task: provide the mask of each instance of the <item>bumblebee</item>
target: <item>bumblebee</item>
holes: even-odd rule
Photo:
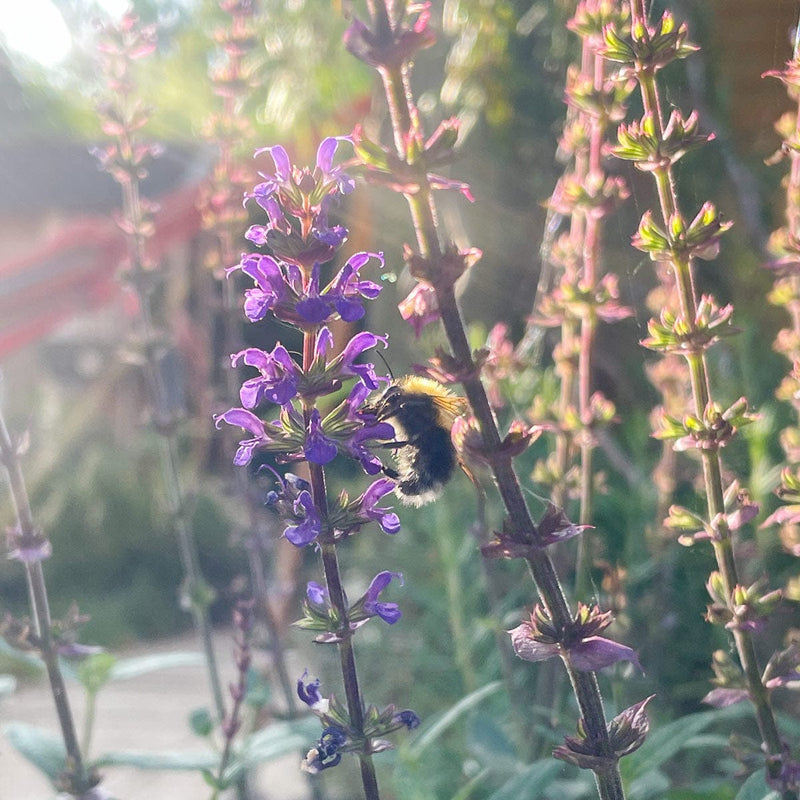
[[[373,405],[372,410],[378,420],[389,422],[395,430],[395,441],[385,444],[393,449],[397,470],[385,466],[384,473],[398,481],[396,493],[404,503],[418,507],[434,500],[451,477],[459,460],[451,439],[451,428],[456,418],[468,410],[466,399],[455,395],[437,381],[413,375],[394,381]]]

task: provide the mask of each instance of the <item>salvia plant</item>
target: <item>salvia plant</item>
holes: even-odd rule
[[[384,737],[401,728],[414,728],[420,723],[413,711],[365,704],[355,662],[354,635],[361,626],[376,616],[388,624],[396,623],[401,613],[397,605],[380,597],[392,582],[403,584],[401,574],[387,570],[379,572],[359,599],[349,600],[339,567],[339,552],[349,539],[367,526],[376,526],[386,534],[396,534],[400,526],[398,516],[380,502],[395,486],[391,479],[381,476],[355,498],[345,492],[330,497],[324,467],[339,456],[355,460],[368,475],[379,475],[383,464],[369,446],[394,439],[392,427],[378,418],[366,399],[387,380],[376,375],[373,364],[359,361],[365,351],[386,344],[386,337],[363,330],[337,348],[331,326],[338,321],[353,323],[365,317],[365,304],[379,294],[381,286],[366,276],[378,273],[384,262],[380,252],[361,252],[351,255],[334,274],[328,266],[347,239],[347,229],[331,220],[335,204],[354,189],[353,179],[334,161],[342,140],[331,137],[320,143],[314,168],[295,167],[282,145],[260,149],[255,155],[272,161],[273,172],[261,172],[263,179],[248,195],[267,215],[266,224],[251,225],[246,236],[252,242],[271,251],[246,253],[230,273],[240,272],[254,283],[245,293],[244,310],[251,323],[270,316],[303,332],[302,359],[298,360],[279,342],[270,353],[252,346],[232,355],[232,365],[242,363],[257,369],[258,376],[245,380],[240,391],[241,406],[218,415],[217,422],[243,428],[250,436],[240,442],[233,463],[246,467],[257,454],[269,454],[286,467],[266,501],[283,522],[285,539],[297,547],[313,546],[320,554],[324,583],[309,581],[300,628],[314,632],[316,642],[338,647],[346,699],[324,694],[320,679],[305,674],[297,680],[298,697],[320,718],[323,728],[319,739],[306,756],[302,767],[313,774],[337,765],[345,752],[357,755],[366,798],[380,797],[372,756],[391,745]]]
[[[217,159],[199,204],[203,215],[203,226],[214,236],[204,261],[215,279],[210,299],[212,326],[221,329],[223,335],[213,342],[213,363],[228,366],[228,354],[241,349],[241,316],[235,282],[226,280],[224,268],[235,262],[244,243],[243,234],[247,226],[248,212],[242,201],[243,193],[248,189],[252,173],[252,153],[256,135],[250,116],[244,111],[260,89],[262,60],[257,43],[265,22],[257,4],[249,0],[222,0],[219,7],[225,15],[226,24],[218,26],[213,36],[218,52],[209,69],[209,78],[221,105],[205,122],[204,135],[217,151]],[[275,672],[287,710],[297,712],[296,696],[287,665],[283,637],[277,614],[268,592],[268,578],[263,567],[265,550],[270,544],[261,533],[261,498],[257,497],[243,471],[237,471],[235,487],[237,497],[244,512],[241,539],[248,558],[251,590],[255,601],[254,614],[265,626]],[[222,398],[215,404],[220,407],[236,389],[237,374],[233,369],[214,370],[216,393]]]
[[[55,778],[59,788],[74,796],[101,798],[100,794],[93,795],[101,780],[98,773],[87,765],[77,731],[60,662],[61,655],[88,655],[92,650],[78,643],[78,631],[85,618],[80,615],[75,605],[62,620],[52,619],[43,563],[52,553],[52,546],[48,537],[34,521],[19,457],[26,451],[25,438],[13,438],[7,427],[4,418],[0,412],[0,459],[7,474],[16,520],[8,532],[8,557],[22,564],[25,570],[32,619],[18,618],[6,613],[0,623],[0,634],[18,650],[38,655],[45,665],[64,747],[64,767]]]
[[[775,589],[767,577],[748,583],[742,537],[760,510],[720,456],[756,416],[746,397],[730,398],[712,377],[712,350],[734,333],[733,306],[699,290],[702,265],[716,258],[730,224],[710,200],[686,211],[675,165],[713,140],[696,114],[666,107],[662,70],[697,53],[685,26],[668,10],[657,18],[645,0],[586,0],[556,4],[581,42],[579,61],[567,70],[567,114],[558,152],[567,165],[550,198],[542,255],[553,280],[543,281],[529,325],[518,345],[505,321],[493,328],[484,347],[474,350],[457,296],[482,254],[476,247],[458,246],[442,221],[436,193],[453,192],[458,202],[475,202],[471,185],[448,174],[460,141],[482,113],[501,122],[513,109],[472,82],[469,41],[488,51],[487,60],[505,63],[514,3],[445,3],[445,29],[459,36],[441,97],[467,110],[426,132],[424,104],[412,83],[412,65],[436,40],[430,2],[366,0],[367,17],[349,16],[343,47],[379,77],[388,124],[383,132],[372,116],[350,134],[322,139],[313,166],[296,165],[282,144],[255,149],[256,185],[242,157],[255,138],[248,107],[292,82],[291,68],[271,87],[259,72],[261,46],[275,62],[283,57],[255,0],[220,0],[229,22],[219,30],[210,78],[222,105],[204,128],[219,157],[199,203],[211,244],[207,260],[219,281],[222,342],[228,353],[227,394],[238,393],[238,405],[213,416],[231,446],[239,480],[231,491],[246,518],[251,600],[240,600],[233,611],[234,675],[226,697],[217,674],[208,610],[212,595],[200,572],[179,465],[176,433],[182,410],[173,403],[164,358],[170,344],[156,322],[155,301],[166,280],[149,247],[157,219],[141,185],[160,149],[140,137],[151,115],[136,90],[135,62],[156,50],[155,30],[128,14],[99,33],[108,92],[98,111],[109,143],[95,153],[122,190],[120,224],[128,246],[123,278],[138,300],[140,357],[151,392],[151,416],[162,443],[165,483],[185,575],[184,593],[203,644],[215,713],[197,713],[191,725],[211,746],[192,766],[201,771],[213,798],[248,795],[247,771],[259,761],[259,741],[288,740],[281,752],[296,752],[297,725],[273,718],[265,732],[254,712],[259,621],[267,622],[272,660],[289,718],[300,712],[320,722],[299,757],[313,796],[322,797],[319,776],[354,758],[366,800],[380,800],[377,760],[397,743],[393,734],[422,725],[415,711],[373,696],[356,664],[365,631],[400,621],[399,590],[419,578],[381,553],[402,527],[389,497],[403,495],[405,479],[383,457],[408,445],[380,408],[398,385],[377,370],[372,354],[389,346],[370,313],[383,288],[384,252],[350,248],[344,217],[358,178],[403,197],[411,220],[403,257],[414,286],[397,308],[416,339],[438,325],[447,341],[419,372],[447,387],[462,386],[465,412],[451,424],[457,461],[476,487],[480,559],[515,562],[529,573],[531,584],[515,587],[510,631],[498,582],[486,587],[501,659],[517,654],[516,671],[552,669],[573,694],[568,735],[559,729],[552,761],[509,767],[516,773],[493,798],[544,796],[558,760],[586,772],[574,796],[593,791],[603,800],[657,796],[630,764],[660,764],[708,721],[733,718],[721,709],[751,707],[758,740],[732,732],[732,750],[750,776],[739,798],[798,800],[800,753],[774,701],[775,693],[800,683],[800,651],[796,643],[769,654],[763,635],[786,595],[797,597],[797,582]],[[596,520],[599,450],[617,418],[615,406],[594,385],[599,326],[632,317],[607,260],[608,219],[629,197],[622,161],[654,182],[654,208],[644,211],[631,243],[655,264],[657,283],[646,302],[654,313],[641,344],[660,357],[647,371],[661,398],[653,434],[665,447],[654,476],[666,531],[685,547],[710,548],[716,565],[706,579],[706,619],[729,646],[713,653],[710,711],[692,727],[681,720],[650,732],[651,695],[623,708],[615,685],[612,713],[601,670],[643,675],[647,658],[614,638],[614,615],[593,592],[595,547],[606,533]],[[0,458],[8,474],[15,520],[8,534],[8,556],[25,569],[32,619],[6,615],[0,623],[2,637],[44,662],[63,739],[56,786],[76,799],[97,800],[106,796],[96,767],[115,758],[89,759],[90,733],[78,736],[65,688],[64,673],[76,674],[88,693],[90,724],[97,692],[119,670],[105,653],[74,671],[58,657],[98,655],[77,640],[84,618],[74,605],[61,621],[51,618],[43,565],[51,554],[50,541],[34,522],[19,464],[25,441],[13,439],[0,415]],[[777,396],[800,409],[800,123],[795,109],[776,126],[784,142],[775,162],[787,157],[786,224],[772,236],[768,266],[776,278],[769,300],[785,308],[792,322],[774,343],[792,366]],[[264,565],[273,551],[263,537],[263,519],[318,571],[305,585],[295,634],[337,654],[340,677],[325,674],[313,657],[290,678],[281,629],[270,607]],[[800,430],[795,423],[780,434],[785,457],[778,494],[783,503],[763,524],[794,558],[800,556]],[[559,330],[552,371],[519,420],[509,383],[538,369],[532,344],[542,327]],[[464,609],[449,610],[456,662],[468,691],[464,709],[498,689],[500,682],[481,685],[471,664]],[[519,739],[531,731],[536,703],[519,686],[505,661],[502,675]],[[674,503],[675,464],[686,453],[700,467],[695,502]],[[455,708],[400,749],[399,764],[428,747],[463,709]],[[798,44],[788,64],[766,74],[785,83],[792,103],[800,102]],[[282,337],[269,349],[248,345],[245,320],[256,330],[274,322]],[[365,536],[377,538],[381,568],[367,572],[356,559]],[[480,773],[447,796],[462,799],[482,791]],[[499,498],[501,523],[488,526],[489,485]],[[344,464],[355,487],[335,491],[334,469]],[[549,442],[553,451],[527,474],[522,470]],[[534,516],[528,502],[539,490],[544,511]],[[536,26],[543,4],[534,4],[526,24]],[[299,108],[294,97],[284,96],[283,108]]]
[[[668,267],[674,302],[664,306],[658,318],[651,318],[643,345],[661,354],[682,356],[688,366],[692,401],[679,417],[663,412],[654,436],[672,442],[674,450],[698,453],[702,466],[706,511],[701,513],[673,504],[666,523],[687,546],[707,541],[713,548],[718,568],[708,577],[708,621],[724,627],[732,637],[739,664],[720,651],[715,658],[716,688],[706,696],[706,702],[721,707],[747,699],[753,704],[761,739],[756,748],[765,757],[767,781],[785,799],[798,797],[797,763],[788,743],[781,737],[770,699],[772,688],[797,676],[797,660],[778,653],[765,667],[760,665],[754,639],[778,604],[781,592],[770,589],[761,581],[747,587],[740,582],[736,551],[736,532],[756,516],[758,509],[736,479],[725,478],[720,452],[754,416],[745,396],[726,403],[710,382],[708,352],[718,341],[737,332],[732,323],[733,306],[720,304],[712,295],[698,293],[696,272],[700,262],[714,259],[719,253],[721,237],[730,227],[710,200],[688,215],[682,209],[678,197],[675,164],[685,155],[705,145],[714,136],[701,130],[697,111],[686,115],[675,107],[666,117],[658,73],[675,61],[691,56],[698,48],[689,41],[687,24],[679,24],[668,10],[657,20],[650,20],[645,0],[631,0],[630,35],[610,24],[605,29],[604,57],[618,65],[618,79],[638,81],[644,116],[620,126],[614,153],[653,177],[659,209],[645,211],[633,240],[634,246]]]
[[[154,215],[157,207],[143,196],[141,187],[152,159],[162,153],[162,148],[143,139],[141,132],[150,119],[150,110],[137,92],[135,63],[154,52],[157,43],[155,25],[142,25],[134,14],[126,12],[118,25],[107,24],[98,37],[98,50],[103,74],[108,82],[105,95],[98,104],[97,109],[103,131],[110,139],[109,143],[94,150],[100,166],[119,184],[122,194],[122,211],[117,221],[127,241],[127,260],[123,268],[123,277],[137,298],[139,308],[137,340],[151,397],[151,421],[159,435],[163,477],[184,574],[184,603],[191,613],[203,647],[211,690],[218,719],[225,717],[225,706],[211,634],[211,627],[208,610],[213,594],[201,573],[196,544],[190,520],[188,499],[181,482],[177,429],[182,410],[176,401],[167,366],[168,335],[158,327],[154,313],[154,295],[165,278],[148,250],[148,241],[155,231]]]
[[[581,2],[567,26],[582,39],[581,62],[568,69],[566,95],[569,111],[559,150],[569,159],[569,166],[550,199],[550,210],[569,219],[569,231],[560,235],[547,254],[548,265],[561,275],[557,285],[542,295],[532,324],[560,328],[560,339],[552,354],[560,380],[560,393],[557,407],[544,419],[547,409],[532,408],[532,416],[542,425],[556,430],[556,445],[550,460],[533,473],[545,485],[551,484],[552,503],[564,509],[571,494],[579,498],[579,524],[592,523],[592,501],[599,477],[593,469],[593,455],[599,433],[615,420],[615,405],[593,386],[593,355],[598,323],[613,323],[631,316],[634,311],[620,302],[617,280],[613,273],[603,274],[603,242],[605,219],[630,194],[622,177],[607,174],[605,149],[611,125],[625,118],[627,98],[633,89],[633,81],[620,81],[607,77],[607,63],[599,52],[605,26],[616,23],[622,31],[627,22],[626,9],[615,2]],[[585,544],[589,536],[581,536],[576,570],[579,596],[586,595],[589,567]],[[579,467],[572,468],[577,456]]]
[[[392,124],[393,143],[390,147],[369,139],[362,129],[354,133],[354,143],[368,179],[401,193],[407,201],[416,238],[416,249],[407,246],[404,259],[417,285],[400,305],[401,313],[416,329],[440,319],[452,351],[438,353],[435,373],[440,380],[463,385],[473,416],[458,424],[453,437],[467,459],[490,469],[507,512],[502,529],[482,548],[485,557],[521,558],[526,561],[541,599],[530,616],[511,632],[513,646],[519,657],[536,662],[559,657],[565,665],[581,714],[577,736],[569,736],[554,752],[555,757],[593,771],[601,798],[624,797],[618,760],[641,745],[648,730],[644,699],[607,723],[595,671],[621,660],[637,661],[633,650],[597,634],[610,625],[610,614],[593,605],[571,610],[546,548],[583,532],[553,507],[538,524],[534,522],[512,462],[528,445],[532,432],[516,424],[502,436],[481,379],[481,364],[486,355],[472,353],[456,298],[456,283],[481,255],[476,249],[461,250],[443,240],[446,236],[438,220],[433,191],[455,189],[472,199],[469,186],[440,175],[438,170],[452,159],[458,134],[457,119],[446,120],[426,139],[410,82],[412,62],[417,53],[434,42],[428,5],[368,2],[372,27],[356,18],[345,36],[346,46],[356,57],[375,68],[380,75]]]

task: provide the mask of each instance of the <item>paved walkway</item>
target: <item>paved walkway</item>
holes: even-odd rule
[[[168,751],[202,749],[204,743],[189,730],[187,721],[190,711],[209,704],[204,666],[173,667],[111,684],[101,692],[94,737],[94,752],[124,750]],[[211,791],[198,773],[154,772],[122,767],[103,768],[103,787],[119,800],[207,800]],[[13,748],[4,736],[0,735],[0,800],[51,800],[55,794],[48,781]],[[0,701],[0,726],[12,721],[29,723],[58,732],[56,715],[45,681],[19,683],[15,693]],[[308,796],[304,775],[298,770],[300,754],[282,757],[261,770],[257,781],[263,800],[307,800]],[[126,656],[197,649],[193,638],[186,637],[138,648]],[[233,676],[231,637],[222,632],[216,636],[216,649],[226,687]],[[68,687],[79,732],[83,720],[82,691],[72,683]]]

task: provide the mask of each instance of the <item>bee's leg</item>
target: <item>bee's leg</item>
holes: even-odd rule
[[[399,472],[391,467],[383,465],[381,471],[388,477],[396,481],[400,476]]]

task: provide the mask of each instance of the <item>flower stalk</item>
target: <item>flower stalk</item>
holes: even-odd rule
[[[598,431],[614,419],[614,404],[593,389],[593,351],[599,322],[613,323],[631,316],[632,310],[621,305],[614,275],[602,276],[602,245],[605,220],[629,194],[623,178],[609,176],[604,166],[604,149],[609,126],[625,117],[627,98],[634,87],[633,81],[615,82],[606,77],[606,63],[599,52],[604,26],[613,21],[624,27],[628,15],[614,0],[588,0],[579,4],[567,26],[582,39],[581,62],[568,70],[566,98],[569,110],[559,149],[572,158],[570,166],[558,184],[550,201],[550,209],[570,218],[569,231],[559,239],[549,259],[564,271],[560,284],[551,294],[537,299],[538,313],[534,315],[533,324],[561,327],[561,342],[553,353],[561,383],[556,426],[556,444],[552,473],[555,480],[551,496],[554,505],[564,508],[571,487],[570,468],[577,452],[578,467],[579,524],[590,524],[596,482],[592,467]],[[577,596],[584,596],[590,591],[588,537],[579,538],[576,570]]]
[[[374,406],[364,401],[389,378],[376,376],[373,364],[359,361],[364,352],[387,340],[364,329],[335,354],[331,322],[353,323],[365,317],[365,301],[376,298],[382,287],[362,277],[361,270],[384,262],[380,253],[355,253],[328,282],[323,281],[323,267],[336,256],[348,233],[344,227],[329,222],[329,215],[340,198],[354,189],[354,182],[333,159],[344,137],[323,140],[313,169],[294,166],[283,146],[264,147],[255,154],[269,153],[275,168],[249,195],[268,215],[268,225],[252,225],[245,236],[258,246],[268,246],[272,254],[246,253],[236,268],[255,282],[245,293],[244,311],[252,323],[271,315],[303,332],[303,351],[299,364],[280,342],[269,353],[252,347],[232,355],[232,366],[242,361],[259,372],[245,381],[238,392],[242,405],[217,416],[216,421],[245,429],[252,437],[241,441],[233,462],[240,466],[273,454],[276,464],[306,463],[308,480],[287,471],[283,476],[265,464],[277,479],[277,488],[267,493],[267,504],[281,519],[286,540],[298,548],[312,545],[319,551],[326,585],[309,582],[303,616],[295,626],[316,632],[315,641],[338,648],[346,704],[320,696],[318,680],[307,683],[304,675],[297,683],[297,696],[318,715],[323,725],[322,735],[303,760],[303,769],[313,775],[339,764],[345,752],[358,757],[366,800],[380,800],[373,756],[392,745],[381,736],[419,723],[415,714],[389,706],[381,710],[365,704],[357,672],[353,640],[356,630],[375,616],[392,625],[402,616],[396,604],[378,599],[381,593],[400,574],[384,571],[375,576],[365,594],[355,601],[348,600],[339,565],[339,545],[373,521],[387,534],[395,534],[400,527],[397,515],[377,503],[396,486],[391,478],[379,478],[353,501],[344,491],[335,499],[328,496],[325,467],[339,455],[357,460],[366,473],[375,476],[384,469],[381,461],[368,448],[374,441],[393,442],[393,427],[378,418]],[[356,379],[347,397],[332,408],[320,400],[341,390],[345,382]],[[279,419],[263,420],[267,407],[280,405]]]
[[[640,88],[644,114],[640,121],[620,126],[615,154],[653,176],[659,204],[660,222],[655,222],[652,212],[644,214],[633,245],[649,253],[653,260],[668,263],[675,279],[678,308],[662,312],[660,321],[650,320],[650,336],[641,343],[662,353],[677,353],[685,359],[689,372],[692,408],[682,420],[664,415],[656,437],[674,441],[674,449],[696,449],[701,460],[708,516],[702,521],[703,531],[692,539],[709,538],[717,561],[712,598],[723,606],[726,626],[732,633],[748,694],[753,705],[767,758],[767,777],[779,782],[784,750],[756,654],[750,626],[744,621],[755,605],[752,597],[744,606],[734,553],[733,530],[752,516],[736,486],[724,484],[719,450],[734,436],[738,428],[752,420],[745,397],[726,408],[715,401],[709,379],[706,351],[723,336],[736,332],[730,325],[731,306],[720,308],[710,296],[699,297],[695,283],[696,259],[712,259],[718,254],[720,237],[731,225],[720,220],[713,205],[707,202],[688,224],[678,204],[674,165],[685,153],[707,143],[713,136],[699,133],[696,112],[685,118],[679,110],[672,111],[668,120],[664,119],[656,73],[674,60],[690,56],[697,48],[687,40],[686,24],[677,25],[668,10],[655,25],[648,24],[645,0],[631,0],[631,34],[623,35],[611,25],[605,30],[604,57],[619,64],[619,79],[635,78]],[[667,525],[682,531],[695,524],[683,509],[673,506]],[[784,797],[797,797],[791,790]]]
[[[383,83],[394,136],[394,151],[385,150],[356,134],[356,151],[365,166],[367,177],[400,191],[407,200],[416,237],[417,252],[406,254],[410,270],[418,282],[415,298],[428,298],[416,304],[416,317],[441,319],[452,353],[449,360],[469,402],[480,433],[482,456],[490,467],[507,513],[504,532],[483,551],[525,558],[537,587],[546,613],[556,629],[563,632],[575,624],[549,555],[545,552],[546,537],[533,521],[511,460],[517,452],[510,438],[502,439],[480,376],[480,368],[471,352],[455,294],[455,283],[477,256],[476,251],[460,252],[442,244],[432,189],[455,188],[470,198],[468,186],[432,173],[432,168],[451,157],[457,134],[456,122],[447,120],[427,142],[423,141],[420,122],[410,85],[411,61],[415,52],[433,42],[433,34],[428,27],[429,7],[367,0],[373,28],[356,19],[346,34],[346,45],[354,55],[377,69]],[[580,765],[594,770],[599,796],[605,800],[624,798],[618,763],[619,753],[606,721],[596,674],[576,668],[567,658],[563,660],[581,711],[582,741],[599,760],[591,763],[584,753],[575,753]]]
[[[100,782],[99,776],[86,767],[58,659],[58,644],[52,633],[52,622],[42,562],[51,552],[50,542],[34,522],[18,454],[21,445],[13,441],[0,409],[0,460],[7,471],[10,493],[16,516],[16,526],[9,533],[10,557],[20,561],[24,566],[34,628],[32,636],[28,633],[26,645],[35,647],[44,662],[66,753],[65,771],[59,779],[63,789],[76,798],[82,796]]]
[[[151,54],[156,49],[156,32],[154,26],[141,26],[135,14],[124,14],[118,25],[109,24],[102,30],[98,45],[104,74],[108,76],[108,98],[97,106],[103,130],[113,140],[107,146],[94,150],[100,165],[121,187],[123,205],[120,223],[128,247],[128,260],[125,278],[138,297],[145,377],[151,392],[153,426],[159,435],[162,471],[166,495],[178,543],[185,582],[184,591],[202,646],[213,700],[218,720],[225,718],[225,705],[212,640],[208,608],[212,594],[201,573],[196,544],[189,521],[185,494],[181,483],[176,433],[178,412],[170,406],[169,395],[160,361],[163,345],[155,323],[152,304],[153,292],[159,276],[147,253],[147,241],[154,231],[154,206],[141,195],[141,179],[147,175],[147,162],[161,153],[159,147],[141,141],[136,133],[149,121],[149,111],[135,93],[134,61]]]
[[[234,282],[225,280],[225,268],[238,261],[249,216],[241,200],[251,182],[255,131],[243,109],[260,83],[258,47],[263,18],[257,0],[219,0],[219,6],[227,16],[227,24],[215,30],[214,39],[219,45],[218,61],[209,68],[209,78],[215,94],[221,100],[221,108],[207,119],[203,131],[205,138],[217,148],[217,160],[199,203],[203,224],[215,237],[206,257],[206,265],[214,271],[222,302],[218,312],[221,317],[222,342],[214,345],[214,364],[222,363],[229,353],[242,349],[237,288]],[[269,595],[264,567],[264,545],[257,531],[261,506],[249,489],[247,475],[237,469],[235,478],[237,490],[244,500],[247,513],[245,550],[247,555],[256,612],[262,620],[266,629],[273,668],[288,712],[293,715],[299,711],[296,695],[286,662],[284,639],[274,602]],[[238,391],[237,371],[226,369],[222,380],[224,397],[230,397]]]

